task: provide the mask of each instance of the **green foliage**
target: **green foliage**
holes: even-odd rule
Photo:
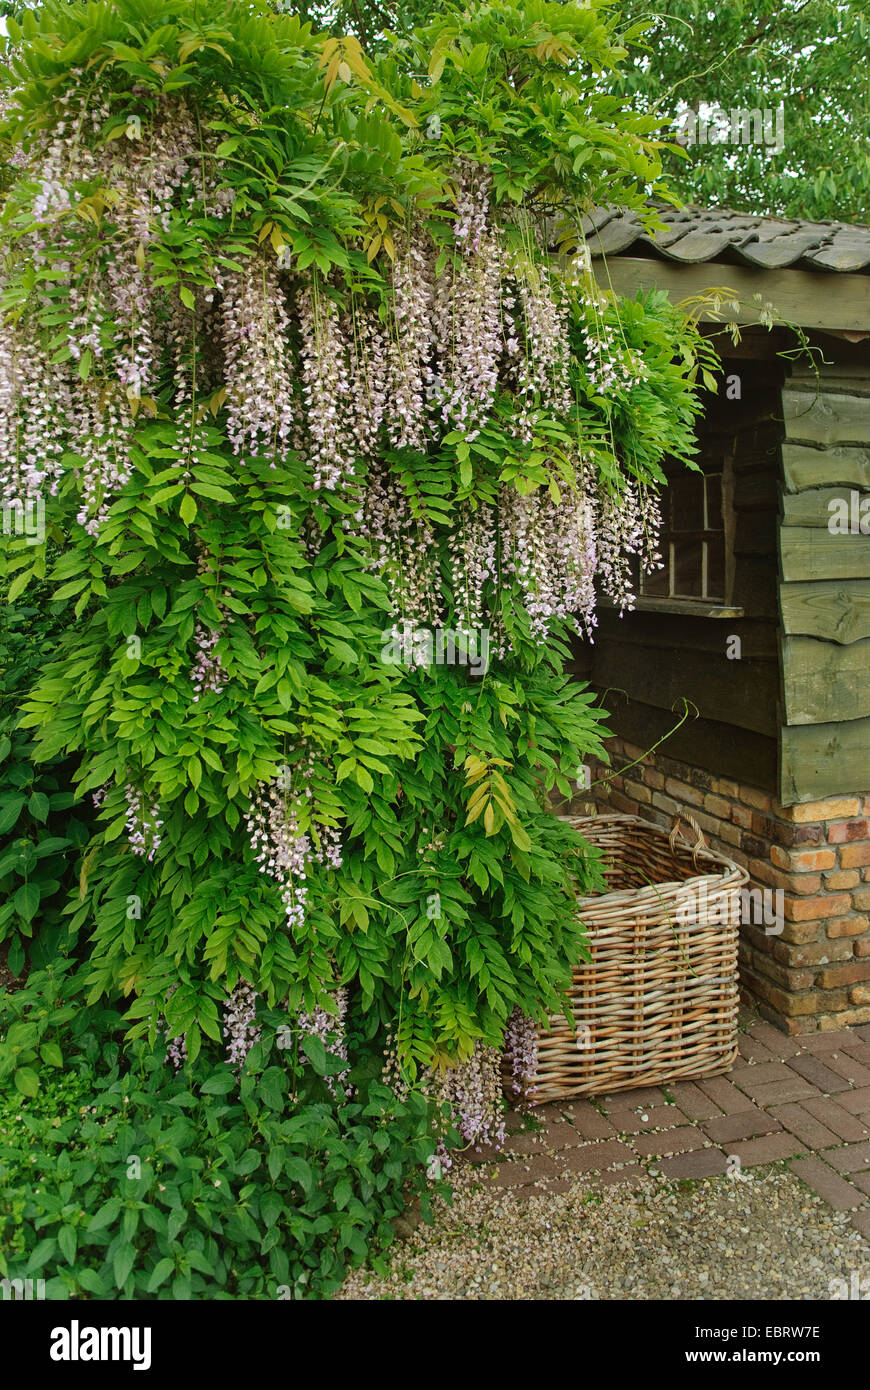
[[[642,48],[618,75],[613,86],[644,110],[658,109],[663,122],[671,123],[686,106],[698,111],[700,102],[730,110],[784,107],[784,147],[780,153],[759,145],[695,144],[683,157],[666,152],[663,163],[670,185],[688,202],[814,220],[870,221],[870,94],[865,71],[870,32],[866,3],[854,0],[733,0],[727,5],[708,8],[691,0],[648,4],[625,0],[620,6],[626,26],[643,26]],[[664,125],[665,138],[673,138],[673,126]]]
[[[576,620],[555,617],[544,642],[515,564],[500,557],[479,603],[497,647],[484,665],[395,666],[382,651],[414,577],[359,524],[381,469],[407,503],[409,528],[433,565],[433,623],[457,624],[456,535],[506,496],[581,508],[584,490],[660,483],[666,456],[691,463],[697,377],[709,385],[713,356],[693,326],[658,294],[623,303],[563,277],[549,308],[566,320],[564,393],[523,402],[519,376],[506,375],[479,429],[432,429],[419,447],[361,449],[336,490],[315,488],[303,325],[305,296],[398,336],[394,266],[413,234],[425,237],[435,279],[457,280],[457,183],[472,166],[489,178],[517,295],[549,280],[555,243],[582,267],[582,215],[595,203],[616,201],[645,215],[650,193],[666,198],[656,117],[633,114],[604,89],[628,57],[612,13],[600,4],[445,5],[391,31],[379,10],[368,34],[314,33],[307,17],[225,0],[55,0],[9,24],[4,200],[2,314],[19,363],[27,347],[51,384],[36,458],[63,465],[46,496],[46,544],[3,533],[0,588],[9,605],[0,632],[0,935],[16,973],[38,922],[27,987],[0,997],[0,1274],[47,1278],[51,1298],[319,1297],[336,1291],[346,1266],[384,1242],[447,1122],[413,1085],[430,1068],[468,1059],[480,1041],[498,1048],[514,1009],[541,1021],[563,1006],[572,963],[586,951],[575,896],[602,885],[596,854],[549,809],[551,792],[567,798],[585,758],[603,753],[602,709],[565,671]],[[293,431],[239,444],[231,413],[270,385],[234,360],[219,322],[234,276],[263,290],[244,332],[266,321],[286,348]],[[265,870],[250,828],[260,798],[288,781],[310,792],[278,807],[289,840],[342,849],[305,863],[304,912],[287,912],[286,887]],[[219,1061],[228,995],[242,982],[256,992],[259,1038],[238,1077]],[[338,985],[347,993],[351,1099],[336,1078],[347,1066],[299,1018],[334,1005]],[[181,141],[146,197],[126,179],[134,150],[163,151]],[[136,322],[101,285],[126,270],[148,302]],[[410,1091],[403,1101],[380,1080],[388,1035]],[[615,374],[604,389],[587,343],[595,315]],[[135,335],[150,370],[145,388],[118,366]],[[84,404],[96,423],[72,433],[51,413]],[[59,162],[51,198],[35,173],[47,148]],[[204,645],[221,666],[217,684],[194,679]],[[183,1036],[187,1062],[174,1076],[163,1048]],[[106,484],[100,467],[120,449],[130,468]],[[1,462],[21,471],[20,445],[7,430]]]
[[[0,943],[6,943],[8,964],[13,974],[20,973],[30,952],[47,960],[63,932],[63,910],[78,849],[88,840],[88,825],[75,806],[75,794],[68,785],[74,763],[62,752],[41,763],[34,762],[32,738],[19,726],[20,706],[57,639],[61,623],[58,612],[42,592],[40,607],[8,606],[0,610]]]
[[[702,103],[724,109],[774,110],[784,105],[785,148],[780,152],[753,145],[708,144],[689,147],[683,155],[665,147],[661,162],[669,188],[686,201],[793,218],[870,222],[870,105],[865,70],[870,34],[864,0],[731,0],[727,5],[705,6],[693,0],[621,0],[610,43],[623,46],[628,57],[614,68],[605,64],[599,87],[606,97],[621,96],[637,111],[655,115],[662,140],[674,140],[674,120],[688,108],[697,111]],[[424,0],[401,0],[361,6],[351,1],[334,5],[309,5],[307,17],[359,34],[367,48],[377,48],[390,32],[404,35],[432,18],[433,12],[453,9]]]
[[[48,509],[50,547],[11,537],[2,557],[11,600],[44,583],[57,625],[20,702],[9,775],[30,799],[29,817],[47,810],[33,780],[62,766],[80,808],[98,800],[84,857],[69,827],[65,877],[46,848],[45,920],[63,909],[67,945],[82,957],[88,1002],[127,997],[131,1037],[186,1034],[190,1055],[220,1042],[219,1005],[241,979],[289,1013],[327,1003],[336,979],[352,988],[370,1034],[393,1028],[409,1069],[467,1056],[478,1037],[496,1045],[514,1007],[542,1019],[556,1008],[583,941],[573,893],[596,883],[594,860],[546,807],[605,734],[592,697],[561,675],[569,624],[545,647],[533,638],[526,609],[502,588],[496,618],[511,654],[478,679],[461,667],[409,673],[380,660],[382,633],[391,624],[389,592],[354,524],[355,495],[317,491],[298,452],[234,451],[226,435],[229,391],[196,338],[206,296],[230,270],[264,250],[323,295],[391,305],[390,260],[416,217],[451,261],[457,158],[470,159],[490,171],[496,201],[525,209],[505,222],[506,241],[532,265],[528,216],[559,221],[563,246],[576,245],[579,214],[605,195],[642,210],[650,188],[665,196],[652,121],[623,112],[597,85],[625,59],[610,16],[593,6],[540,3],[451,9],[365,55],[356,39],[317,36],[295,16],[212,0],[118,0],[85,7],[54,0],[10,27],[10,63],[18,93],[5,138],[29,148],[56,119],[59,97],[81,73],[98,116],[92,140],[102,160],[57,216],[74,273],[59,275],[27,250],[40,227],[33,183],[19,177],[2,213],[11,259],[4,304],[10,319],[32,323],[58,364],[71,359],[82,293],[91,297],[95,268],[129,254],[110,215],[123,195],[124,145],[150,135],[181,95],[200,135],[199,157],[225,188],[230,212],[220,216],[195,181],[134,252],[182,335],[190,333],[195,397],[189,418],[175,409],[175,364],[162,360],[153,396],[130,394],[133,470],[95,534],[79,523],[81,457],[74,454]],[[697,334],[659,295],[601,309],[604,326],[643,372],[634,389],[599,392],[573,364],[574,414],[538,416],[532,440],[521,444],[516,399],[503,393],[476,437],[447,432],[425,455],[406,449],[387,456],[414,513],[446,557],[458,508],[488,505],[503,487],[571,494],[578,448],[610,488],[662,479],[661,459],[692,455],[693,373],[709,358]],[[310,866],[305,921],[287,931],[279,884],[259,870],[246,823],[252,796],[300,762],[304,748],[313,756],[310,805],[301,808],[300,834],[342,833],[343,867]],[[77,363],[80,388],[110,390],[106,361],[118,348],[117,326],[103,317],[98,355],[88,346]],[[194,699],[191,676],[200,630],[216,633],[224,686]],[[131,794],[163,821],[151,854],[134,855],[126,838]],[[30,875],[12,899],[22,932],[36,910],[35,854],[24,848],[6,871]],[[465,772],[476,760],[493,771],[481,816],[469,816]],[[67,809],[70,793],[51,788],[48,813]],[[63,853],[53,819],[47,844]]]
[[[306,1095],[288,1103],[296,1079],[290,1056],[263,1040],[249,1057],[241,1081],[227,1067],[201,1062],[174,1076],[161,1057],[138,1046],[127,1068],[113,1039],[121,1018],[78,1013],[63,1070],[50,1073],[38,1094],[3,1089],[0,1104],[0,1277],[46,1279],[45,1296],[52,1299],[324,1298],[337,1291],[347,1268],[393,1240],[392,1222],[418,1188],[425,1216],[437,1184],[427,1187],[419,1176],[434,1151],[431,1106],[414,1093],[404,1102],[357,1067],[357,1095],[338,1105],[321,1081],[337,1064],[311,1041]],[[43,1006],[43,998],[64,995],[56,975],[34,974],[27,989],[0,1001],[0,1027],[19,1028],[34,1027],[41,1039],[68,1022],[75,1006]]]

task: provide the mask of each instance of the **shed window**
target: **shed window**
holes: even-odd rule
[[[644,597],[724,604],[728,602],[728,569],[726,547],[726,496],[729,460],[720,458],[702,463],[700,472],[681,470],[669,472],[667,489],[664,494],[664,523],[661,537],[662,569],[642,576],[640,593]]]

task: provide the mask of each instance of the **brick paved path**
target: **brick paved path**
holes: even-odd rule
[[[737,1155],[743,1168],[782,1160],[835,1210],[852,1212],[852,1223],[870,1241],[870,1025],[792,1039],[760,1020],[740,1037],[738,1062],[727,1076],[671,1083],[539,1107],[532,1112],[543,1129],[512,1134],[501,1153],[489,1149],[470,1156],[475,1161],[500,1162],[495,1181],[503,1186],[565,1190],[575,1174],[594,1174],[602,1183],[639,1182],[645,1171],[657,1171],[672,1179],[705,1177],[726,1172],[728,1156]]]

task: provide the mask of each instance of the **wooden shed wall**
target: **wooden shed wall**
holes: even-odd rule
[[[744,617],[715,618],[692,616],[691,606],[677,615],[642,608],[621,618],[612,610],[602,609],[595,644],[577,644],[574,670],[602,692],[613,732],[648,749],[677,725],[684,696],[699,712],[668,738],[661,751],[671,757],[729,778],[776,793],[780,691],[777,534],[780,466],[782,366],[750,356],[726,361],[719,394],[709,400],[700,435],[703,452],[714,457],[729,452],[734,458],[734,579],[730,605],[744,609]],[[741,378],[741,400],[726,400],[725,377],[736,374]],[[728,659],[729,638],[740,637],[741,659]]]
[[[863,501],[870,490],[870,353],[865,346],[832,350],[829,338],[825,355],[836,358],[821,367],[820,382],[805,365],[797,365],[782,395],[785,430],[781,508],[779,596],[782,630],[783,716],[780,757],[780,801],[791,804],[870,788],[870,535],[831,533],[829,502],[855,494]]]

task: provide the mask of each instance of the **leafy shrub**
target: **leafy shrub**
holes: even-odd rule
[[[64,1071],[47,1072],[32,1099],[4,1086],[0,1103],[0,1274],[7,1278],[45,1278],[47,1298],[320,1298],[337,1290],[346,1268],[393,1240],[392,1222],[416,1190],[426,1214],[430,1190],[421,1176],[434,1152],[432,1106],[415,1093],[402,1102],[358,1065],[351,1077],[358,1089],[350,1101],[338,1103],[321,1080],[340,1065],[310,1038],[307,1092],[291,1100],[292,1067],[265,1042],[249,1056],[241,1079],[226,1066],[201,1061],[175,1075],[162,1056],[138,1044],[128,1065],[112,1035],[120,1030],[120,1015],[86,1016],[70,1031],[68,1008],[57,1008],[58,977],[34,972],[27,988],[3,1000],[0,1024],[14,1016],[5,1047],[17,1028],[34,1026],[42,1039],[59,1028],[71,1032]],[[59,1060],[56,1042],[41,1043],[50,1065]],[[53,1006],[41,1005],[43,991],[56,994]]]

